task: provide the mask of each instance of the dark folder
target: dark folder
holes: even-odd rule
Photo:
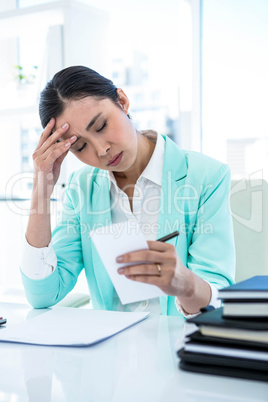
[[[242,329],[251,330],[268,330],[268,320],[257,320],[234,318],[225,318],[222,316],[223,312],[223,308],[218,308],[188,319],[187,322],[196,324],[197,326],[203,325],[207,325],[215,327],[228,328]]]
[[[268,275],[264,275],[262,276],[255,276],[246,280],[239,282],[238,283],[224,288],[219,291],[219,298],[224,300],[227,299],[257,299],[255,298],[262,299],[268,299]]]

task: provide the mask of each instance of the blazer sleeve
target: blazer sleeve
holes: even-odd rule
[[[22,279],[27,299],[34,308],[44,308],[52,306],[61,300],[72,290],[76,283],[79,275],[84,266],[83,262],[81,242],[81,235],[79,217],[74,202],[76,194],[74,189],[72,189],[71,183],[72,175],[69,181],[65,195],[62,211],[56,227],[52,234],[52,245],[57,257],[57,264],[54,271],[50,275],[43,279],[37,280],[28,278],[21,270]]]
[[[227,286],[234,283],[235,269],[235,251],[232,218],[229,209],[230,171],[227,165],[220,165],[216,172],[211,178],[206,180],[205,184],[200,196],[199,204],[191,242],[188,251],[188,267],[196,274],[202,278],[215,285],[217,289]]]

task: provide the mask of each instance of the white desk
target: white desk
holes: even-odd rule
[[[181,318],[160,316],[151,317],[113,337],[94,346],[81,348],[36,346],[8,343],[0,343],[0,402],[59,402],[63,401],[78,402],[174,402],[221,402],[268,401],[268,384],[261,382],[197,374],[184,372],[178,369],[178,359],[175,352],[175,344],[183,332],[184,322]],[[36,314],[40,314],[41,310],[32,310],[29,306],[5,303],[0,303],[0,313],[8,319],[8,325],[16,324],[30,318]]]

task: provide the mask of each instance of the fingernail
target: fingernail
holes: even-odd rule
[[[118,256],[116,259],[117,262],[119,262],[123,261],[123,257],[122,256]]]
[[[69,147],[71,145],[70,142],[67,142],[65,145],[65,147]]]
[[[49,122],[50,123],[52,123],[53,119],[53,117],[52,117]]]
[[[69,139],[72,140],[73,140],[77,138],[76,135],[74,135]]]
[[[62,127],[62,129],[65,129],[67,127],[67,123],[65,123]]]
[[[118,272],[119,274],[123,274],[124,272],[124,268],[120,268],[119,270],[118,268]]]

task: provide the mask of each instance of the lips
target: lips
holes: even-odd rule
[[[123,152],[122,150],[122,152],[114,156],[108,163],[108,165],[113,166],[115,166],[119,164],[122,158]]]

